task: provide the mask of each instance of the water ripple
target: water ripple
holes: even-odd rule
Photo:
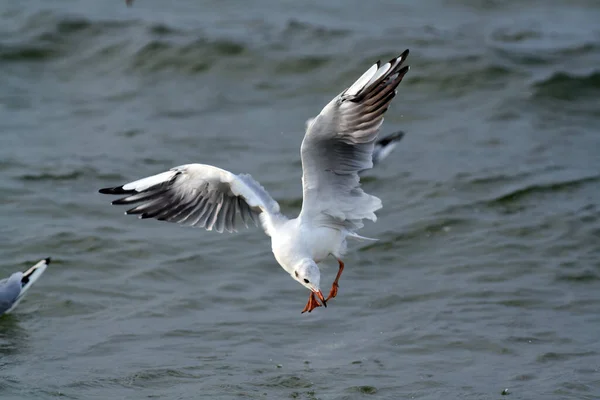
[[[534,98],[544,99],[547,98],[567,101],[571,101],[587,97],[596,98],[600,95],[600,71],[594,71],[587,74],[579,75],[571,73],[561,72],[554,72],[551,76],[540,82],[534,83]]]

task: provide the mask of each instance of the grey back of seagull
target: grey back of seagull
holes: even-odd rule
[[[15,272],[8,278],[0,280],[0,315],[11,309],[14,303],[17,299],[21,291],[21,282],[23,274],[22,272]]]

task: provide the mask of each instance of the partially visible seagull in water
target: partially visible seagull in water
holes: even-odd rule
[[[383,206],[380,199],[364,192],[360,186],[359,172],[372,167],[375,144],[384,115],[396,94],[396,89],[410,68],[402,65],[410,52],[406,49],[401,55],[383,64],[378,61],[355,82],[331,101],[309,125],[301,146],[303,201],[301,212],[297,218],[289,219],[280,212],[280,206],[259,183],[247,174],[235,174],[213,166],[201,164],[186,164],[156,175],[140,179],[120,186],[100,189],[100,193],[124,196],[111,203],[117,205],[136,205],[125,214],[137,214],[141,219],[151,218],[219,231],[235,231],[238,218],[247,226],[247,222],[259,220],[266,234],[271,237],[272,251],[279,264],[295,280],[311,291],[308,302],[302,312],[309,312],[337,296],[339,279],[345,266],[341,258],[346,250],[348,237],[361,240],[376,240],[360,236],[355,232],[362,227],[365,219],[376,221],[375,212]],[[317,265],[331,254],[338,260],[339,270],[326,299],[320,289],[320,271]]]
[[[0,280],[0,315],[11,312],[19,303],[23,298],[25,294],[37,279],[43,274],[50,262],[51,258],[47,258],[40,261],[26,271],[24,272],[15,272],[10,277]]]

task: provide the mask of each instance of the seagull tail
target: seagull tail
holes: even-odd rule
[[[365,237],[357,234],[357,233],[350,231],[347,233],[347,237],[353,238],[353,239],[361,241],[370,241],[372,242],[380,240],[378,239]]]

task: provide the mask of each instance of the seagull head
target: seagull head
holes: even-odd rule
[[[317,295],[325,306],[325,300],[323,295],[320,289],[320,271],[318,267],[314,261],[310,259],[304,259],[294,267],[294,271],[292,277],[302,285],[310,290]]]

